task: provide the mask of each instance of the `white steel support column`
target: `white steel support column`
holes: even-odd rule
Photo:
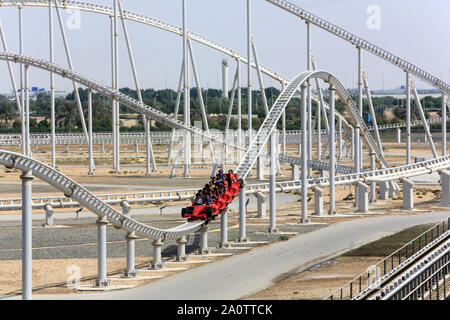
[[[127,232],[125,237],[126,241],[126,268],[123,273],[123,277],[135,277],[138,273],[135,267],[135,244],[136,236],[135,231]],[[121,201],[122,213],[124,215],[131,217],[131,207],[127,200]]]
[[[304,83],[301,87],[301,115],[300,113],[301,121],[301,157],[302,161],[301,180],[301,191],[302,195],[301,204],[301,216],[300,223],[308,223],[308,214],[307,210],[308,206],[307,201],[307,190],[308,192],[307,183],[307,170],[308,172],[307,163],[307,107],[306,94],[307,88]]]
[[[118,0],[113,0],[114,6],[113,5],[114,13],[114,18],[113,29],[114,39],[113,37],[114,45],[113,44],[114,52],[114,67],[115,89],[119,90],[120,86],[119,85],[119,54],[118,49],[119,51],[118,38],[118,3],[117,5]],[[115,99],[115,119],[113,119],[113,124],[116,128],[115,133],[115,140],[116,146],[115,150],[116,154],[115,161],[116,161],[115,170],[116,173],[120,173],[120,112],[120,106],[119,102]]]
[[[342,118],[339,117],[338,120],[338,137],[339,147],[338,156],[339,160],[342,160],[343,154],[342,136]]]
[[[126,24],[124,11],[123,10],[120,0],[117,3],[121,18],[123,32],[128,51],[129,58],[135,84],[138,100],[142,103],[143,101],[135,65],[134,56],[131,45]],[[150,175],[150,161],[152,161],[153,171],[156,171],[156,162],[154,157],[152,145],[150,135],[150,120],[152,119],[147,119],[145,115],[142,115],[145,130],[146,138],[146,176]]]
[[[196,66],[195,61],[194,53],[189,39],[187,39],[188,53],[190,57],[191,60],[194,77],[196,84],[198,97],[202,116],[203,121],[205,129],[205,130],[209,135],[209,126],[205,107],[201,90],[201,86]],[[210,151],[211,155],[212,163],[215,164],[215,159],[213,147],[212,142],[210,139],[209,143]]]
[[[312,118],[312,93],[311,82],[308,78],[307,85],[307,102],[308,124],[307,122],[308,128],[307,151],[307,159],[312,161],[312,139],[313,135]],[[307,28],[307,70],[311,70],[311,27],[309,22],[306,22]],[[308,168],[308,176],[311,177],[312,175],[312,168]]]
[[[228,215],[227,213],[228,209],[226,208],[220,215],[220,235],[219,248],[229,247],[228,238],[228,228],[227,230],[228,224]]]
[[[29,92],[29,81],[28,77],[29,73],[28,74],[29,66],[25,64],[24,68],[25,94],[25,126],[26,130],[25,141],[26,148],[25,155],[30,156],[31,156],[30,139],[30,113]]]
[[[357,47],[358,53],[358,109],[361,116],[362,118],[363,114],[363,95],[362,62],[362,52],[360,47]],[[363,167],[362,162],[363,164],[362,153],[362,147],[361,130],[358,126],[357,131],[357,138],[358,142],[356,151],[358,156],[357,161],[358,159],[358,171],[356,172],[360,172],[362,167]]]
[[[93,175],[94,173],[93,162],[94,164],[93,155],[93,143],[92,122],[93,121],[92,114],[92,90],[88,88],[88,133],[89,159],[89,165],[88,163],[89,168],[88,175]]]
[[[269,111],[267,100],[265,92],[264,84],[258,60],[258,57],[256,47],[254,41],[252,37],[251,42],[255,63],[258,79],[260,86],[260,90],[262,98],[263,104],[266,113],[266,117],[268,115]]]
[[[442,134],[442,156],[446,156],[447,154],[447,117],[446,98],[446,94],[442,92],[441,101],[441,117],[442,121],[441,126],[442,126],[441,130]]]
[[[97,219],[97,223],[98,237],[98,279],[95,280],[94,285],[99,287],[108,286],[109,282],[107,278],[107,272],[106,261],[107,257],[106,248],[106,227],[108,222],[105,216]]]
[[[236,59],[237,65],[237,71],[236,69],[237,75],[237,102],[238,122],[238,141],[237,145],[242,145],[242,101],[241,80],[241,73],[240,60]],[[240,163],[242,157],[241,150],[237,149],[238,158],[238,163]]]
[[[370,90],[367,79],[366,75],[362,71],[361,77],[363,81],[366,92],[369,109],[369,111],[372,117],[372,122],[374,129],[375,135],[380,152],[383,157],[385,155],[384,154],[380,136],[376,119],[376,116],[373,105]],[[360,111],[362,116],[362,97],[361,100],[361,107]],[[362,90],[361,88],[361,92],[362,94]],[[361,160],[362,162],[362,158],[361,156]],[[359,168],[362,168],[362,164],[361,167]]]
[[[56,142],[55,133],[55,90],[54,75],[51,71],[50,76],[50,94],[51,126],[51,165],[54,169],[56,166],[56,153],[55,142]],[[54,61],[54,49],[53,22],[53,18],[52,1],[49,1],[49,40],[50,58],[50,62],[53,63]]]
[[[411,116],[410,118],[411,112],[411,108],[410,104],[411,100],[410,93],[411,95],[410,84],[410,80],[409,73],[410,72],[406,71],[406,165],[410,165],[411,153]]]
[[[411,84],[413,93],[417,107],[418,107],[419,114],[421,118],[423,126],[425,130],[425,134],[428,139],[433,155],[434,159],[439,157],[434,144],[432,136],[430,132],[429,128],[419,97],[416,89],[414,85]]]
[[[330,202],[328,214],[336,214],[335,193],[335,185],[336,167],[336,163],[335,146],[336,148],[335,139],[335,88],[331,86],[329,88],[329,107],[330,111],[329,118],[329,139],[328,143],[329,147],[329,154],[330,168],[329,177],[330,185],[329,183]]]
[[[22,175],[20,177],[22,181],[22,300],[28,300],[32,299],[32,182],[33,178],[32,171],[22,171]]]
[[[55,2],[55,6],[59,24],[60,29],[63,42],[67,60],[70,70],[73,71],[73,66],[69,48],[66,35],[65,30],[60,11],[59,6],[58,0],[54,0]],[[87,129],[83,112],[80,98],[76,81],[72,81],[74,92],[74,96],[77,104],[83,131],[84,134],[87,142],[88,136]]]
[[[276,154],[278,147],[278,136],[276,128],[272,131],[270,138],[270,146],[269,144],[270,152],[270,162],[269,185],[269,209],[270,213],[269,226],[268,233],[277,233],[276,222],[276,163]]]
[[[239,236],[237,240],[238,241],[243,242],[247,241],[246,232],[246,199],[245,188],[241,188],[240,190],[239,188]]]
[[[115,60],[114,55],[115,57],[114,42],[114,16],[110,16],[110,24],[111,46],[111,78],[112,88],[116,90],[115,69]],[[113,149],[112,153],[113,157],[113,164],[112,169],[116,170],[116,150],[117,144],[116,137],[116,128],[115,124],[116,114],[116,106],[115,108],[116,100],[111,96],[112,119],[112,145]]]
[[[286,149],[286,111],[284,108],[282,115],[282,154],[286,154],[287,150]],[[281,82],[281,92],[283,92],[285,86],[283,82]]]
[[[228,110],[224,135],[225,139],[224,144],[224,149],[225,159],[221,159],[225,165],[225,161],[228,153],[228,147],[226,143],[228,141],[229,129],[234,102],[235,97],[236,93],[236,89],[238,80],[238,71],[237,69],[234,78],[232,87],[231,96],[229,100],[229,105]],[[235,143],[235,141],[232,142]]]
[[[376,183],[375,181],[371,181],[370,184],[370,189],[369,202],[372,203],[376,201]],[[371,150],[370,155],[370,169],[371,171],[375,171],[376,169],[376,159],[375,152],[374,154]]]
[[[179,84],[178,88],[176,101],[174,113],[174,119],[178,118],[179,107],[181,98],[181,96],[183,89],[184,69],[184,60],[183,60],[180,73]],[[174,137],[176,130],[175,128],[172,128],[171,137],[169,146],[168,151],[168,155],[167,164],[170,165],[171,156],[173,147]]]
[[[316,114],[317,132],[317,158],[319,161],[322,157],[322,144],[321,137],[322,139],[321,132],[321,111],[319,105],[316,109]]]
[[[26,134],[25,111],[25,94],[24,89],[25,91],[24,76],[24,65],[20,63],[20,77],[21,99],[21,104],[22,108],[21,117],[22,144],[22,154],[26,155],[28,151],[27,152],[26,145],[27,145],[26,140]],[[23,9],[22,5],[18,5],[19,21],[19,52],[22,56],[24,52],[23,25],[23,15],[22,11]]]
[[[11,82],[13,92],[14,92],[15,101],[20,115],[22,114],[22,106],[18,92],[15,79],[13,70],[12,69],[12,65],[10,61],[7,61],[7,64]],[[8,52],[8,49],[5,36],[4,34],[3,27],[1,21],[0,22],[0,32],[2,44],[3,46],[4,52]]]
[[[189,75],[187,51],[188,50],[187,46],[186,13],[186,0],[182,0],[182,12],[183,50],[184,74],[184,119],[185,125],[190,126],[190,111],[189,104],[190,106],[189,87]],[[190,141],[190,132],[186,130],[185,132],[184,155],[184,177],[187,178],[189,177],[190,155],[191,142]]]
[[[200,246],[198,250],[198,253],[201,254],[207,254],[209,253],[208,244],[208,227],[204,225],[200,228],[199,232],[200,234]]]
[[[251,69],[251,0],[247,0],[247,68],[247,77],[248,81],[247,85],[248,115],[248,145],[251,146],[252,136],[252,94],[251,89],[252,85],[251,80],[252,79],[251,74],[252,70]]]

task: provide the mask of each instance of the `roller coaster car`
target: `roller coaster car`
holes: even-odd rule
[[[186,207],[187,208],[182,208],[182,217],[184,218],[188,218],[188,221],[192,221],[201,219],[202,220],[211,220],[215,218],[220,212],[218,205],[215,202],[214,204],[208,205],[194,205]]]
[[[231,187],[226,187],[224,193],[213,203],[208,205],[204,204],[200,205],[192,205],[182,209],[182,214],[181,214],[183,218],[188,218],[188,221],[203,220],[211,221],[225,209],[226,209],[227,205],[232,202],[234,197],[239,193],[239,189],[243,187],[243,181],[240,179],[232,182]]]

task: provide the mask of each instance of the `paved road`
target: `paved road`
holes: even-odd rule
[[[211,299],[215,300],[226,299],[239,299],[261,290],[271,285],[276,278],[284,275],[303,270],[313,265],[341,254],[346,251],[415,225],[442,221],[450,216],[450,212],[438,212],[415,215],[373,217],[343,222],[302,235],[285,242],[281,242],[213,263],[202,266],[158,281],[148,285],[132,289],[101,294],[59,295],[35,295],[33,299],[169,299],[180,300],[184,299],[195,300]]]

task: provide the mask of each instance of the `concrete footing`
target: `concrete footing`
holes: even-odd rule
[[[300,172],[297,166],[295,165],[291,165],[291,180],[300,180]]]
[[[382,200],[387,200],[389,199],[388,184],[387,182],[380,182],[379,185],[379,199]]]
[[[163,244],[164,243],[160,241],[162,240],[160,239],[153,241],[152,245],[153,247],[153,261],[152,261],[149,269],[160,269],[164,268],[164,264],[161,259],[161,252]]]
[[[258,157],[256,166],[257,168],[257,179],[259,180],[263,180],[264,178],[264,158],[260,157]]]
[[[408,210],[412,210],[414,206],[414,183],[413,183],[407,179],[403,179],[403,208]]]
[[[203,226],[202,226],[199,232],[200,236],[200,246],[198,250],[198,253],[201,254],[206,254],[210,253],[210,250],[208,248],[208,242],[207,238],[208,232],[207,234],[208,228],[209,227]]]
[[[264,218],[266,217],[267,207],[267,198],[263,193],[259,192],[256,193],[257,203],[257,210],[258,218]]]
[[[323,201],[324,191],[321,189],[317,187],[315,187],[313,188],[314,192],[314,199],[315,203],[314,208],[314,215],[323,215]]]
[[[358,198],[357,207],[357,212],[362,213],[367,213],[369,210],[369,203],[368,196],[370,188],[369,186],[361,182],[358,182],[357,185]]]
[[[448,171],[442,171],[441,174],[441,184],[442,188],[441,197],[441,204],[444,206],[450,207],[450,172]]]
[[[53,214],[54,216],[54,211],[51,205],[50,204],[46,204],[48,205],[45,205],[45,223],[43,224],[44,228],[46,226],[52,226],[54,225],[54,221]]]
[[[188,259],[188,257],[185,252],[185,249],[187,241],[185,237],[183,237],[181,238],[176,240],[177,246],[177,252],[176,261],[187,261]]]

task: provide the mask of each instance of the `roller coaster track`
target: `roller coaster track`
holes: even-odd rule
[[[136,22],[170,32],[180,36],[183,36],[182,28],[173,24],[158,19],[134,12],[123,10],[124,18]],[[187,31],[187,37],[197,42],[207,46],[217,51],[227,55],[243,63],[248,64],[247,58],[235,51],[213,40],[207,38],[201,35],[191,31]],[[76,1],[69,1],[65,0],[60,2],[60,7],[64,9],[78,10],[88,12],[110,16],[114,15],[113,8],[107,6]],[[48,1],[40,0],[31,0],[25,1],[23,0],[0,1],[0,6],[4,7],[8,6],[37,7],[48,7]],[[288,84],[289,80],[276,72],[259,64],[260,71],[268,76],[281,83]],[[336,116],[342,119],[345,128],[349,129],[351,126],[341,113],[336,112]],[[311,97],[314,102],[320,103],[319,97],[312,95]],[[256,69],[257,67],[255,63],[251,63],[252,67]],[[329,109],[328,104],[324,103],[325,108]],[[122,17],[119,12],[118,17]],[[348,135],[351,130],[347,130]]]
[[[308,167],[310,167],[314,169],[317,169],[326,171],[330,171],[330,166],[329,162],[325,162],[317,160],[308,160],[307,163]],[[301,166],[302,162],[301,158],[289,156],[287,155],[282,154],[278,157],[280,162],[285,163],[293,164]],[[335,165],[336,173],[350,174],[349,173],[354,173],[354,168],[350,166],[339,165],[337,164]]]
[[[81,133],[61,133],[55,135],[55,144],[63,145],[68,144],[79,145],[87,143],[85,135]],[[121,132],[121,144],[134,144],[136,143],[145,144],[145,132]],[[154,144],[170,144],[171,133],[163,131],[152,131],[150,135]],[[22,139],[20,134],[0,134],[0,145],[21,145]],[[47,145],[51,144],[51,134],[42,133],[30,134],[30,142],[34,145]],[[93,144],[112,144],[112,133],[93,133]],[[301,140],[301,130],[286,130],[286,138],[288,144],[298,144]],[[404,122],[390,124],[378,125],[378,130],[386,130],[400,128],[404,128],[407,124]],[[431,119],[427,119],[427,124],[442,124],[442,117]],[[180,132],[175,132],[174,141],[178,143],[185,134]],[[415,120],[411,122],[411,127],[422,126],[422,120]],[[222,137],[224,133],[218,133],[210,130],[210,135],[216,137],[216,140]],[[317,141],[318,131],[314,130],[313,142]],[[233,135],[228,134],[227,143],[234,138]],[[323,135],[327,134],[326,129],[319,132]],[[374,130],[373,126],[367,126],[370,131]],[[240,135],[244,137],[248,134],[244,132]],[[321,138],[323,142],[326,136]],[[280,141],[283,139],[280,135]],[[450,115],[447,119],[450,120]]]
[[[265,0],[299,17],[304,20],[325,30],[351,43],[351,44],[361,48],[402,69],[430,84],[430,85],[448,95],[450,94],[450,87],[448,84],[434,76],[412,64],[367,41],[317,16],[285,0]]]
[[[198,128],[184,124],[184,123],[158,110],[148,106],[116,90],[109,87],[56,64],[39,59],[23,55],[10,53],[0,52],[0,60],[8,61],[36,67],[48,71],[52,72],[64,78],[67,78],[91,89],[107,97],[113,97],[121,104],[125,105],[139,112],[144,114],[149,118],[174,128],[184,129],[207,138],[221,143],[222,141],[214,136]],[[238,149],[245,150],[245,149],[239,146],[229,145],[230,146]]]
[[[367,147],[374,152],[382,167],[386,168],[388,166],[379,148],[353,102],[352,98],[342,84],[332,75],[325,71],[305,71],[296,77],[289,83],[278,97],[248,149],[246,154],[236,170],[239,176],[244,179],[249,173],[258,156],[262,151],[262,147],[266,144],[271,132],[273,131],[284,110],[296,91],[308,80],[318,78],[327,82],[335,88],[341,100],[344,104],[347,110],[351,115],[361,129],[361,135]]]
[[[115,226],[130,232],[134,231],[139,235],[157,240],[158,239],[178,239],[186,235],[199,230],[203,222],[189,222],[170,229],[160,229],[145,225],[127,216],[116,210],[71,179],[47,165],[31,158],[13,152],[5,151],[0,149],[0,163],[8,168],[15,168],[24,171],[32,171],[33,175],[41,179],[65,194],[69,198],[76,200],[82,205],[100,217],[105,217]]]

